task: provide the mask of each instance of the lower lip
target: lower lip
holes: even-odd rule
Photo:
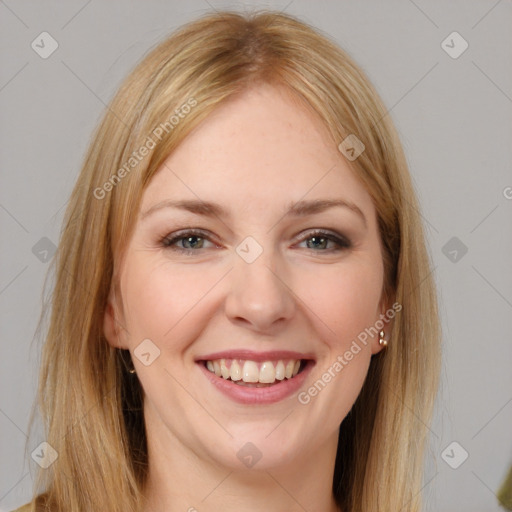
[[[203,363],[198,363],[198,365],[208,380],[220,391],[235,402],[251,405],[262,404],[270,404],[278,402],[294,394],[301,387],[314,365],[314,361],[308,361],[304,369],[294,377],[290,379],[285,379],[271,386],[262,388],[242,386],[237,384],[230,380],[226,380],[217,376],[206,368]]]

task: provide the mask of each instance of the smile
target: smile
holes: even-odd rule
[[[248,405],[259,405],[275,403],[290,397],[298,392],[315,364],[314,355],[289,351],[256,352],[248,350],[230,350],[202,356],[195,361],[205,377],[222,395],[236,402]]]
[[[290,379],[296,376],[301,369],[302,361],[297,359],[257,362],[252,360],[232,359],[218,359],[205,361],[207,369],[218,377],[235,382],[239,385],[248,385],[252,387],[261,387],[270,386],[285,379]]]

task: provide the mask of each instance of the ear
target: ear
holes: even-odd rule
[[[114,348],[127,349],[126,330],[124,327],[124,321],[121,313],[122,309],[116,299],[115,286],[112,285],[107,302],[104,315],[103,332],[109,344]]]

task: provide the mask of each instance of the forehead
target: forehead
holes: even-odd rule
[[[169,157],[153,178],[145,191],[141,207],[143,211],[155,203],[169,199],[200,199],[218,202],[234,209],[264,213],[272,205],[280,206],[305,198],[341,198],[360,203],[362,208],[371,208],[371,199],[343,156],[322,121],[287,90],[264,84],[252,88],[222,105],[217,109],[191,133]]]

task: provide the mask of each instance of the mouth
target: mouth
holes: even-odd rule
[[[251,360],[235,359],[228,359],[222,358],[203,362],[208,371],[225,380],[231,381],[238,385],[250,387],[268,387],[286,379],[288,380],[293,378],[303,371],[308,361],[303,359],[288,359],[271,360],[260,362]]]
[[[283,399],[298,389],[302,384],[307,374],[316,363],[311,355],[301,354],[290,352],[257,353],[246,351],[230,352],[214,354],[197,359],[196,362],[207,377],[218,389],[236,401],[243,403],[270,403]]]

